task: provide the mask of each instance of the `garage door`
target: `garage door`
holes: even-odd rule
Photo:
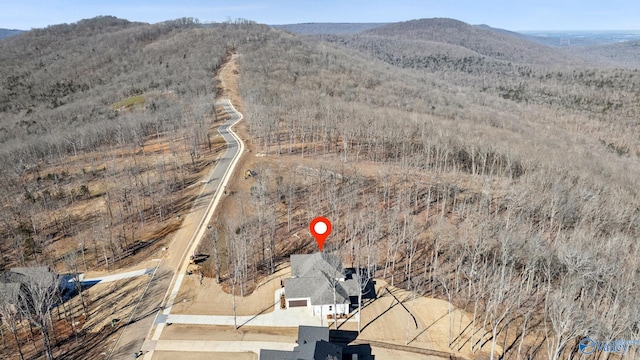
[[[307,305],[307,300],[293,300],[289,301],[289,307],[306,307]]]

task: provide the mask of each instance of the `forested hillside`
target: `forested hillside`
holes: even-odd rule
[[[240,22],[202,26],[194,19],[179,19],[152,25],[132,22],[112,17],[99,17],[78,22],[29,31],[0,42],[0,163],[2,167],[2,191],[0,195],[0,271],[17,266],[48,266],[60,273],[112,271],[140,264],[154,257],[162,257],[161,248],[168,246],[201,189],[196,185],[224,152],[224,139],[215,135],[220,124],[213,106],[221,84],[216,83],[216,73],[233,52],[234,44],[242,42],[247,52],[269,27]],[[81,309],[71,310],[76,299],[55,308],[57,316],[33,317],[38,323],[23,321],[23,316],[36,316],[27,310],[16,315],[10,295],[3,293],[0,309],[2,317],[0,358],[84,358],[98,356],[112,340],[105,340],[119,328],[104,324],[117,310],[107,296],[83,297]],[[46,290],[47,303],[38,304],[45,313],[66,294]],[[117,291],[111,294],[117,301],[130,299],[125,287],[120,300]]]
[[[636,71],[585,65],[588,61],[568,58],[556,65],[546,59],[566,56],[546,47],[501,36],[479,45],[446,36],[465,24],[445,29],[420,47],[402,45],[439,29],[435,23],[423,30],[418,23],[405,34],[399,25],[374,29],[370,36],[306,38],[281,36],[250,54],[241,50],[241,86],[246,112],[257,150],[277,159],[278,167],[265,167],[244,208],[247,220],[227,219],[227,229],[236,229],[231,242],[255,240],[256,255],[249,257],[249,266],[238,256],[234,261],[247,281],[253,279],[252,263],[258,270],[286,253],[278,252],[277,243],[283,240],[288,248],[313,249],[312,239],[295,240],[315,214],[327,214],[334,222],[334,234],[327,246],[342,253],[346,262],[371,268],[376,276],[424,294],[444,297],[474,313],[474,321],[461,335],[450,338],[452,349],[469,346],[477,350],[485,341],[506,350],[505,358],[569,358],[583,336],[601,339],[636,338],[640,316],[634,304],[638,294],[636,238],[640,229],[638,186],[638,88],[640,80]],[[412,54],[397,62],[388,57]],[[432,59],[420,65],[417,58]]]
[[[134,23],[112,17],[100,17],[71,24],[57,25],[31,31],[0,41],[0,158],[3,187],[0,225],[3,232],[1,268],[42,262],[58,268],[63,257],[82,253],[83,267],[109,268],[149,245],[157,246],[181,224],[175,216],[187,206],[193,182],[197,181],[203,168],[214,159],[221,146],[215,137],[213,101],[216,95],[215,73],[238,38],[246,41],[246,33],[235,23],[203,28],[194,19],[181,19],[153,25]]]
[[[626,41],[613,44],[601,45],[573,49],[574,52],[582,56],[593,56],[598,57],[605,61],[615,65],[615,66],[636,69],[640,68],[640,40],[635,40],[633,41]]]
[[[5,163],[30,164],[36,159],[48,156],[59,156],[73,150],[86,150],[117,138],[110,133],[120,126],[140,126],[145,125],[125,118],[141,114],[125,114],[121,117],[112,105],[121,100],[151,91],[162,92],[172,91],[179,95],[188,93],[196,98],[213,93],[214,85],[204,75],[213,73],[217,62],[224,56],[225,44],[220,44],[212,60],[203,55],[189,56],[188,42],[176,40],[168,43],[160,40],[175,36],[191,25],[177,21],[155,26],[134,23],[114,18],[107,17],[83,21],[70,25],[59,25],[32,31],[0,42],[2,54],[0,68],[3,74],[0,98],[0,114],[2,153]],[[130,139],[130,130],[123,135]]]
[[[301,23],[298,24],[270,25],[274,28],[283,30],[297,34],[311,35],[314,34],[347,34],[356,33],[385,25],[385,23]]]
[[[477,352],[486,343],[506,358],[566,359],[574,355],[579,340],[586,336],[604,340],[640,337],[637,239],[640,234],[639,155],[640,76],[635,69],[611,68],[518,38],[447,19],[422,20],[379,27],[357,35],[302,37],[268,27],[244,22],[203,27],[190,18],[149,26],[106,17],[28,32],[0,42],[0,158],[3,170],[1,267],[35,263],[61,264],[62,255],[87,251],[83,267],[102,268],[126,262],[136,244],[146,244],[171,232],[180,222],[173,217],[189,207],[189,188],[220,147],[208,135],[216,124],[211,104],[217,92],[212,78],[221,63],[231,52],[238,52],[240,90],[250,136],[248,157],[257,175],[230,189],[225,206],[232,211],[219,213],[205,245],[221,282],[237,284],[243,295],[292,254],[317,250],[307,230],[310,218],[323,214],[333,221],[333,231],[324,248],[337,253],[346,264],[369,269],[371,275],[423,295],[444,298],[473,313],[473,322],[449,337],[449,349],[467,347]]]

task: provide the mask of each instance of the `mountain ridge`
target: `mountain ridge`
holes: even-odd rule
[[[14,29],[10,29],[0,28],[0,40],[5,38],[15,36],[25,31],[22,30]]]
[[[611,63],[617,66],[638,68],[640,65],[640,40],[635,40],[631,41],[621,42],[617,43],[593,46],[575,49],[574,52],[578,54],[600,58],[602,61]]]
[[[540,63],[556,63],[564,61],[565,54],[556,51],[551,47],[536,43],[524,38],[516,33],[505,30],[489,29],[483,26],[475,26],[458,20],[447,18],[430,18],[394,23],[362,32],[365,35],[371,34],[396,39],[426,41],[438,42],[463,47],[482,55],[502,60],[518,62],[528,62],[532,59]]]
[[[273,28],[283,30],[297,34],[304,35],[331,34],[353,34],[388,24],[389,23],[336,23],[313,22],[309,23],[283,24],[269,25]]]

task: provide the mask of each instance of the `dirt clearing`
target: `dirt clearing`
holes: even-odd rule
[[[269,327],[254,327],[246,326],[236,330],[229,326],[184,325],[180,324],[174,324],[163,329],[161,340],[205,340],[230,341],[259,341],[282,342],[289,342],[293,343],[297,340],[298,328]]]
[[[357,340],[364,342],[368,340],[438,351],[469,359],[474,359],[484,352],[471,353],[468,341],[470,333],[472,318],[469,314],[444,300],[414,295],[408,291],[390,286],[383,280],[376,280],[376,291],[378,298],[369,303],[365,303],[362,310],[361,333]],[[340,330],[357,330],[357,322],[348,322],[339,325]],[[413,317],[396,301],[397,297],[411,313]],[[490,343],[486,343],[484,350],[490,349]],[[451,341],[452,345],[451,350],[447,346]],[[389,290],[396,298],[388,293],[385,288]],[[501,352],[499,347],[497,353]]]
[[[215,279],[207,278],[203,279],[202,286],[200,284],[198,275],[194,274],[185,278],[183,282],[178,295],[172,309],[172,313],[181,314],[204,315],[233,315],[233,296],[223,290],[221,284],[216,284]],[[238,316],[249,315],[255,315],[259,313],[272,312],[275,301],[274,297],[274,293],[280,286],[280,280],[290,277],[290,267],[286,267],[265,279],[260,283],[255,291],[250,295],[244,297],[236,296],[236,311]]]

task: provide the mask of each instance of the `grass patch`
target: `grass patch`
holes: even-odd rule
[[[136,95],[138,96],[133,96],[123,100],[117,102],[112,105],[112,108],[115,110],[123,108],[125,109],[129,109],[137,105],[141,105],[144,104],[145,100],[144,95]]]

